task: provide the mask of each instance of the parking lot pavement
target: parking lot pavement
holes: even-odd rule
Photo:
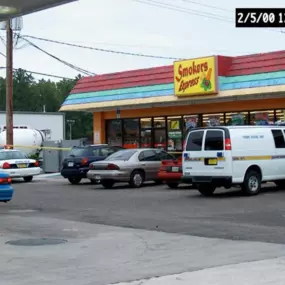
[[[39,217],[37,213],[16,211],[11,211],[6,215],[1,215],[0,220],[1,227],[0,242],[1,257],[0,262],[1,284],[10,285],[36,285],[41,284],[68,285],[72,284],[81,285],[103,285],[151,278],[155,276],[162,276],[184,272],[194,272],[203,269],[276,258],[283,260],[285,245],[203,238],[185,235],[99,225],[80,222],[67,221],[63,219],[55,219],[48,217]],[[16,242],[21,245],[8,244],[6,242]],[[227,276],[227,281],[231,281],[232,276]],[[53,245],[44,245],[49,242],[53,242]],[[215,284],[210,282],[202,284]],[[285,270],[280,270],[279,275]],[[227,283],[237,285],[237,283]]]
[[[132,189],[125,185],[116,186],[111,190],[107,190],[99,185],[92,185],[86,180],[80,185],[70,185],[67,180],[60,178],[56,181],[48,180],[41,180],[30,183],[15,183],[15,196],[12,202],[6,205],[0,205],[0,213],[4,214],[9,209],[37,209],[37,215],[96,224],[102,224],[116,226],[185,234],[206,237],[224,238],[234,240],[245,240],[278,243],[285,244],[285,191],[278,191],[271,185],[266,186],[260,195],[252,197],[244,197],[235,191],[220,191],[213,197],[206,198],[202,196],[195,190],[191,190],[186,187],[176,190],[169,190],[166,185],[156,186],[150,184],[140,189]]]
[[[0,205],[0,245],[1,255],[0,264],[1,282],[6,285],[46,284],[63,285],[67,284],[86,285],[139,281],[132,285],[143,284],[150,285],[157,284],[176,285],[173,280],[182,280],[181,284],[231,284],[236,285],[235,280],[242,281],[238,284],[246,284],[246,278],[253,272],[249,284],[282,284],[277,282],[281,278],[284,271],[285,235],[285,208],[284,203],[285,191],[278,191],[269,183],[260,195],[253,197],[243,197],[236,191],[219,191],[214,197],[206,198],[185,186],[177,190],[169,190],[166,185],[156,186],[150,184],[140,189],[133,189],[121,184],[111,190],[107,190],[98,185],[92,185],[86,180],[80,185],[70,185],[64,178],[36,179],[33,183],[14,182],[15,196],[11,203]],[[5,244],[12,240],[19,240],[26,243],[25,247]],[[31,246],[42,242],[56,242],[61,240],[63,244],[53,245]],[[232,281],[232,275],[223,274],[223,270],[238,274],[238,278]],[[266,272],[271,277],[260,279],[256,272]],[[271,271],[265,270],[266,265],[270,268],[278,268]],[[222,276],[219,282],[215,283],[219,274]],[[260,260],[261,263],[243,264]],[[152,278],[160,275],[161,279]],[[261,283],[265,281],[273,283]]]

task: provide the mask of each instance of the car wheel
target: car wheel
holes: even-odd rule
[[[177,189],[179,184],[178,182],[168,182],[166,183],[169,188],[173,189]]]
[[[212,185],[214,184],[208,183],[200,183],[202,184],[197,184],[197,188],[200,193],[204,196],[212,196],[216,189],[216,186]]]
[[[255,171],[252,170],[248,170],[246,174],[242,186],[243,193],[249,196],[256,195],[260,192],[261,186],[261,177],[259,173]]]
[[[107,189],[111,189],[115,183],[114,181],[110,180],[105,180],[101,181],[102,186]]]
[[[26,176],[28,177],[23,177],[24,181],[27,182],[31,182],[33,180],[33,176]]]
[[[129,185],[130,183],[131,187],[135,188],[139,188],[143,185],[144,181],[144,177],[145,177],[143,172],[141,171],[133,171],[133,173],[131,175]]]
[[[73,185],[77,185],[81,182],[81,178],[68,178],[68,181]]]
[[[99,184],[98,180],[92,179],[90,179],[91,184],[94,185]]]

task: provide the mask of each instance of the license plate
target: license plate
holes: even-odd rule
[[[73,162],[69,162],[68,165],[68,167],[73,167],[74,165],[74,163]]]
[[[17,167],[20,168],[27,168],[27,164],[18,164]]]
[[[179,172],[179,167],[172,167],[172,172]]]
[[[95,180],[101,180],[101,176],[99,175],[95,175]]]
[[[209,159],[208,162],[209,165],[217,165],[217,159]]]

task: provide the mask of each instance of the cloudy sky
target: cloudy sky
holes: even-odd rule
[[[178,58],[192,58],[217,54],[231,56],[272,51],[285,49],[285,34],[278,29],[273,30],[263,29],[238,29],[234,27],[234,8],[239,7],[268,7],[268,1],[262,0],[214,0],[154,0],[156,1],[142,0],[151,4],[147,4],[132,0],[80,0],[76,2],[26,16],[23,19],[22,35],[28,35],[110,50]],[[169,59],[157,59],[81,49],[29,39],[43,49],[65,61],[97,74],[172,64],[173,60]],[[49,57],[23,41],[19,41],[14,51],[14,67],[73,78],[78,72]],[[272,0],[269,7],[282,7],[285,0]],[[0,66],[5,66],[5,58],[0,55]],[[5,53],[5,45],[0,41],[0,51]],[[162,1],[167,9],[155,6]],[[2,37],[5,37],[5,32],[1,31]]]

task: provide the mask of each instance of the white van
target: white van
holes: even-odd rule
[[[240,185],[244,193],[248,195],[255,195],[259,193],[262,182],[273,181],[280,187],[285,187],[285,126],[281,127],[275,126],[232,126],[224,127],[213,127],[197,128],[190,131],[186,138],[182,157],[183,169],[182,182],[191,183],[197,187],[200,193],[206,196],[212,195],[217,187],[224,187],[228,189],[235,185]]]

